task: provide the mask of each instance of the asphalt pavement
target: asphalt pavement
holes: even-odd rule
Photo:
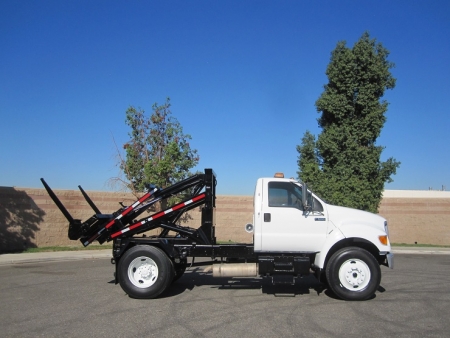
[[[45,252],[33,253],[22,253],[0,254],[0,266],[4,265],[17,264],[52,261],[84,260],[104,258],[112,258],[112,254],[111,249],[105,249],[101,250],[90,250],[68,251]],[[394,254],[431,254],[429,255],[438,254],[440,255],[445,254],[450,255],[450,248],[432,247],[417,247],[413,246],[409,247],[398,247],[392,246]]]
[[[450,255],[432,254],[437,251],[433,248],[425,255],[416,250],[407,250],[416,254],[403,254],[396,250],[395,269],[382,267],[382,281],[374,297],[367,301],[359,302],[341,301],[312,275],[297,279],[295,285],[272,285],[270,278],[214,278],[211,273],[204,273],[204,267],[192,266],[157,299],[134,299],[127,296],[119,285],[115,285],[113,274],[115,270],[107,258],[92,259],[104,254],[109,255],[111,250],[88,252],[84,251],[73,254],[67,252],[51,253],[51,260],[63,257],[64,261],[38,262],[5,265],[0,267],[0,336],[5,338],[28,337],[101,337],[216,338],[241,337],[270,338],[274,337],[319,338],[394,337],[398,338],[449,337],[450,325],[448,318],[450,311]],[[31,254],[33,258],[42,258],[42,254]]]

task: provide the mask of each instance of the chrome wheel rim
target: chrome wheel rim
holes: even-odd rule
[[[152,286],[156,281],[158,277],[158,266],[150,257],[141,256],[134,259],[130,264],[128,268],[128,275],[129,279],[133,285],[139,288],[146,288]]]
[[[370,269],[367,264],[363,261],[359,259],[349,259],[342,264],[339,270],[339,276],[340,284],[345,288],[351,291],[361,291],[365,289],[368,285],[370,281],[371,277]]]

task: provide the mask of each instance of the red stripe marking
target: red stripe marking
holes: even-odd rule
[[[121,234],[123,233],[120,231],[118,232],[117,232],[111,235],[111,238],[114,238],[120,235]]]
[[[152,219],[156,219],[165,215],[165,214],[164,210],[163,212],[161,212],[157,214],[155,214],[152,218]]]
[[[120,235],[122,233],[120,232],[114,234],[113,235],[112,233],[111,238],[114,238]]]
[[[151,216],[148,220],[151,218],[151,221],[161,217],[168,214],[189,204],[200,200],[206,197],[205,193],[202,194],[197,196],[187,201],[174,206],[171,209],[173,210],[167,213],[164,212],[170,209],[170,208],[164,211],[158,213],[153,216]],[[130,226],[129,225],[128,230],[132,230],[140,226],[146,222],[141,221]],[[114,238],[124,233],[123,230],[128,229],[126,228],[122,230],[115,233],[111,235],[111,238]]]
[[[192,199],[193,202],[195,202],[206,197],[206,194],[204,193],[202,194],[197,196]]]
[[[153,191],[151,192],[149,192],[139,199],[139,203],[141,203],[149,197],[151,196],[149,195],[151,195]]]
[[[133,209],[133,206],[132,205],[128,207],[125,211],[121,213],[121,216],[124,216],[128,213]]]
[[[137,223],[136,223],[130,226],[129,229],[130,230],[134,229],[142,225],[143,223],[144,222],[139,222]]]
[[[136,207],[148,198],[149,198],[153,191],[146,194],[137,201],[139,202],[136,206]],[[120,216],[122,216],[122,217],[129,213],[132,209],[133,211],[133,204],[126,209],[126,210],[122,212]],[[106,227],[107,229],[113,225],[115,221],[119,216],[116,217],[116,218],[106,225]]]
[[[114,219],[108,223],[105,227],[107,229],[113,225],[116,219],[117,218]]]
[[[175,211],[181,208],[186,204],[184,203],[177,205],[173,207],[172,208],[173,211]]]

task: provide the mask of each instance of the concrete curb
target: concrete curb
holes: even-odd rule
[[[108,259],[112,258],[112,254],[111,249],[106,249],[104,250],[60,251],[54,252],[28,253],[4,254],[0,254],[0,266],[8,265],[32,263],[42,262],[63,261],[85,260],[100,259]],[[450,255],[450,248],[419,247],[393,247],[392,250],[394,254],[425,254],[446,255]]]
[[[29,263],[44,262],[76,260],[87,260],[107,258],[112,258],[112,249],[105,250],[107,249],[103,250],[62,251],[52,252],[28,253],[4,254],[0,255],[0,266],[5,265],[22,264]]]
[[[450,254],[450,248],[430,247],[398,247],[392,246],[392,250],[394,254],[433,254],[446,255]]]

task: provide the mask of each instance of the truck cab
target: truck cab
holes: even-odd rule
[[[315,196],[312,196],[312,207],[306,211],[302,202],[302,186],[297,182],[293,180],[281,178],[260,178],[257,182],[255,191],[254,202],[254,211],[253,220],[255,229],[254,232],[254,239],[255,251],[302,252],[319,252],[327,238],[327,234],[333,231],[334,227],[329,221],[328,214],[325,203]]]
[[[275,253],[287,256],[294,253],[308,255],[312,261],[311,265],[320,279],[328,281],[333,278],[331,269],[327,271],[326,267],[332,264],[336,265],[336,253],[354,252],[368,254],[379,264],[393,268],[393,256],[390,245],[387,221],[381,216],[360,210],[331,205],[327,203],[307,189],[307,185],[292,179],[284,178],[284,174],[277,174],[271,178],[261,178],[257,180],[254,197],[254,252]],[[370,275],[378,274],[379,266],[374,273],[365,260],[360,258],[351,259],[341,267],[347,268],[347,275],[342,272],[336,277],[339,284],[346,285],[345,291],[353,291],[365,286]],[[327,278],[320,278],[323,272],[327,274]]]

